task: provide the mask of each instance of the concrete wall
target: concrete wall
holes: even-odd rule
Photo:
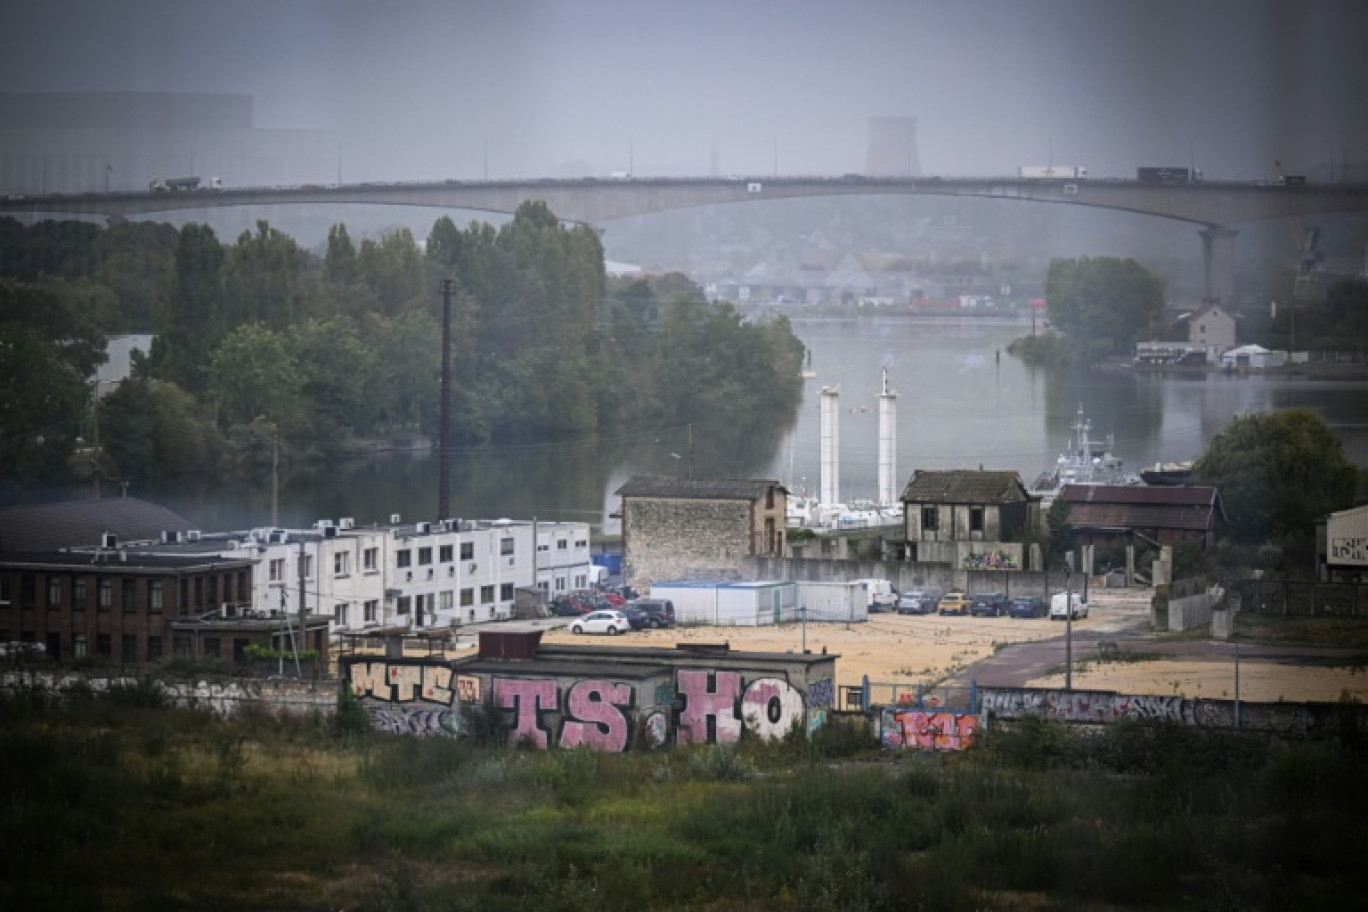
[[[1063,574],[1004,570],[966,570],[945,565],[871,560],[831,560],[749,557],[742,562],[743,576],[753,579],[788,579],[800,581],[842,581],[864,578],[887,578],[900,592],[915,589],[929,589],[940,592],[955,588],[969,592],[1002,591],[1010,596],[1045,596],[1064,587]],[[1075,578],[1075,592],[1081,583]]]
[[[1189,630],[1210,625],[1213,608],[1219,606],[1225,596],[1223,590],[1216,588],[1196,594],[1176,598],[1170,597],[1168,605],[1168,629],[1175,632]]]
[[[1074,691],[1016,688],[980,688],[980,714],[988,719],[1010,721],[1032,716],[1074,723],[1097,724],[1129,719],[1155,719],[1199,727],[1234,728],[1236,702],[1229,700],[1189,699],[1178,696],[1121,694],[1107,691]],[[1335,736],[1346,723],[1356,726],[1359,731],[1368,731],[1368,705],[1343,705],[1332,703],[1261,703],[1242,701],[1238,704],[1241,729],[1297,736]]]
[[[336,710],[337,694],[334,683],[326,682],[315,687],[306,682],[290,681],[267,681],[248,679],[226,679],[214,681],[205,679],[194,681],[157,680],[152,683],[175,705],[189,708],[206,709],[226,718],[247,706],[256,706],[273,712],[303,713],[318,712],[329,716]],[[139,686],[140,679],[133,676],[90,676],[76,673],[15,670],[0,676],[0,690],[7,692],[32,688],[59,694],[77,688],[87,688],[94,693],[104,693],[113,688]]]

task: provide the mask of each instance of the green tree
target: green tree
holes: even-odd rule
[[[307,411],[315,430],[315,436],[322,442],[339,439],[349,432],[368,433],[373,429],[377,413],[373,396],[375,384],[375,356],[363,342],[355,324],[350,318],[340,317],[324,321],[309,320],[295,326],[286,335],[287,348],[299,382],[299,394],[307,404]]]
[[[370,290],[379,311],[389,315],[395,315],[424,305],[423,290],[425,267],[423,257],[411,232],[405,227],[384,234],[378,241],[367,239],[362,241],[356,263],[357,279]]]
[[[1302,544],[1313,535],[1316,518],[1353,505],[1358,472],[1345,457],[1339,439],[1318,415],[1306,409],[1290,409],[1267,413],[1257,413],[1236,417],[1211,440],[1194,468],[1198,482],[1218,488],[1229,523],[1229,535],[1236,541],[1251,544]]]
[[[209,355],[230,327],[223,311],[225,250],[210,226],[188,222],[179,231],[174,255],[175,293],[176,303],[169,314],[165,331],[153,340],[147,371],[153,377],[174,382],[196,396],[205,390]]]
[[[118,325],[121,330],[160,333],[165,329],[176,290],[175,255],[178,243],[178,231],[167,223],[121,221],[111,225],[96,239],[95,248],[98,258],[97,281],[113,293],[118,303]]]
[[[193,397],[171,382],[132,379],[121,383],[117,390],[102,399],[98,407],[105,472],[118,478],[137,482],[192,474],[210,476],[216,471],[223,443],[217,429]]]
[[[301,394],[301,376],[284,336],[258,323],[241,325],[228,335],[212,354],[209,363],[209,394],[217,409],[220,426],[229,427],[247,425],[260,415],[275,422],[284,437],[305,436],[309,427]]]
[[[230,329],[246,323],[259,322],[275,330],[281,330],[292,325],[304,316],[307,300],[311,299],[307,285],[308,254],[288,235],[272,227],[265,221],[257,221],[256,232],[243,232],[227,254],[225,311],[226,326]]]
[[[1067,338],[1071,350],[1081,359],[1091,361],[1110,355],[1132,353],[1135,343],[1151,336],[1163,306],[1164,288],[1160,278],[1132,258],[1080,258],[1052,260],[1047,273],[1046,293],[1051,321]]]
[[[35,328],[16,321],[0,320],[0,389],[6,391],[0,397],[0,486],[12,493],[28,484],[59,481],[69,477],[68,461],[76,445],[80,416],[90,396],[84,375],[77,371],[58,345]]]

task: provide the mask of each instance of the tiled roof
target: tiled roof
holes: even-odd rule
[[[903,502],[929,504],[995,504],[1028,500],[1029,496],[1017,473],[1013,471],[958,470],[916,470],[906,486],[902,496]]]
[[[770,488],[776,488],[783,493],[788,493],[778,481],[762,479],[721,479],[650,476],[635,476],[622,485],[615,493],[620,496],[683,499],[731,499],[754,500],[764,497]]]
[[[101,545],[103,533],[114,533],[120,543],[157,539],[162,531],[189,531],[195,528],[189,521],[165,507],[137,498],[119,497],[0,508],[0,552],[50,551],[70,547],[92,547]]]
[[[1108,529],[1162,529],[1186,531],[1204,531],[1214,528],[1218,518],[1223,517],[1217,489],[1210,487],[1068,485],[1059,496],[1070,503],[1069,524],[1075,528]]]

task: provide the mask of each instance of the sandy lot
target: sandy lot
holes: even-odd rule
[[[664,631],[639,631],[619,637],[584,637],[571,634],[565,625],[546,630],[542,642],[671,648],[677,643],[728,643],[736,650],[785,652],[806,649],[837,654],[837,686],[859,686],[864,675],[873,683],[931,686],[994,652],[998,644],[1021,643],[1063,635],[1064,624],[1043,619],[1025,619],[879,615],[863,623],[788,625],[773,627],[687,627]],[[1133,693],[1232,699],[1234,694],[1234,665],[1220,660],[1165,660],[1098,664],[1095,644],[1076,646],[1073,687]],[[1345,668],[1302,667],[1244,660],[1240,667],[1240,697],[1252,701],[1334,701],[1344,689],[1368,702],[1368,675]],[[1074,634],[1135,632],[1143,617],[1131,612],[1100,610],[1074,624]],[[1028,681],[1030,687],[1062,687],[1063,673]]]

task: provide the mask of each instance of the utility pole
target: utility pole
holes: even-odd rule
[[[293,645],[297,677],[302,681],[302,670],[299,655],[300,648],[298,644],[302,643],[307,647],[306,606],[306,560],[305,543],[302,536],[299,543],[298,568],[298,594],[299,604],[298,608],[299,630],[298,638]]]
[[[444,278],[441,285],[442,300],[441,373],[441,407],[438,442],[439,472],[438,521],[449,519],[450,505],[450,484],[448,451],[450,398],[450,313],[452,282],[449,278]]]
[[[1066,593],[1066,678],[1065,687],[1066,691],[1072,691],[1072,622],[1073,610],[1071,577],[1072,567],[1070,563],[1065,565]]]
[[[693,427],[691,423],[688,426],[688,435],[686,457],[686,478],[693,479],[693,461],[694,457],[693,434]]]
[[[278,526],[279,480],[279,438],[278,427],[273,421],[272,426],[272,487],[271,510],[271,525],[273,529]]]

